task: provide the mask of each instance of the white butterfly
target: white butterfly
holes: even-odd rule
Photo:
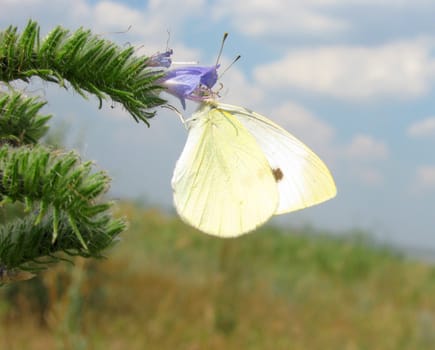
[[[185,147],[176,164],[172,180],[175,206],[182,219],[189,224],[206,233],[222,237],[234,237],[251,231],[264,223],[274,215],[290,212],[314,205],[336,196],[336,189],[333,178],[325,164],[304,144],[282,128],[263,116],[244,108],[211,101],[204,101],[190,119],[184,121],[189,133]]]

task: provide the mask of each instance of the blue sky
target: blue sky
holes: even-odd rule
[[[0,0],[0,21],[2,29],[11,24],[21,27],[31,18],[37,20],[45,33],[58,23],[72,30],[82,25],[122,45],[135,45],[139,53],[150,54],[173,47],[175,61],[198,61],[202,64],[214,64],[223,32],[230,32],[222,60],[223,67],[239,53],[243,58],[223,76],[223,101],[253,109],[277,122],[306,143],[326,161],[337,182],[338,196],[333,200],[318,206],[274,219],[275,224],[308,225],[340,231],[352,228],[368,229],[379,239],[409,246],[435,249],[435,23],[435,4],[429,0],[404,1],[400,0],[282,0],[208,1],[204,0],[102,1]],[[73,93],[62,91],[47,84],[36,81],[27,90],[29,94],[40,94],[49,101],[45,111],[56,115],[52,123],[67,122],[71,130],[68,141],[71,146],[79,139],[84,158],[95,160],[99,168],[107,169],[113,178],[112,193],[115,197],[146,198],[147,202],[173,211],[170,180],[175,162],[183,148],[186,132],[174,113],[161,109],[149,128],[135,122],[119,107],[98,110],[96,100],[84,101]],[[194,110],[195,104],[191,103],[185,115]]]

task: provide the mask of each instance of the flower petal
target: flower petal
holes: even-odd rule
[[[165,52],[155,54],[148,59],[147,65],[150,67],[162,67],[169,68],[172,62],[171,58],[170,58],[173,53],[173,49],[170,49]]]
[[[217,70],[219,66],[190,66],[188,67],[181,67],[167,71],[164,77],[160,79],[159,83],[167,88],[167,92],[170,93],[179,98],[184,108],[185,108],[185,99],[188,99],[196,101],[201,101],[207,98],[211,95],[211,88],[216,84],[218,77]]]

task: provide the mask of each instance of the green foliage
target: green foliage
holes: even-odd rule
[[[104,172],[91,173],[91,162],[81,163],[78,155],[73,152],[65,153],[55,152],[43,146],[13,148],[5,145],[0,150],[0,198],[4,203],[17,201],[26,203],[26,211],[30,213],[23,219],[13,221],[0,228],[0,261],[9,268],[29,268],[26,263],[36,261],[45,256],[53,257],[56,252],[63,252],[71,255],[98,256],[99,252],[111,244],[113,238],[125,228],[125,222],[112,219],[108,214],[111,203],[97,203],[98,197],[105,193],[108,187],[109,179]]]
[[[30,21],[20,36],[17,28],[12,26],[0,33],[0,81],[8,82],[19,79],[28,82],[31,77],[37,76],[47,81],[56,83],[66,88],[68,82],[70,86],[82,96],[86,98],[86,92],[93,94],[100,100],[100,107],[103,100],[110,99],[123,105],[128,112],[138,121],[143,121],[148,124],[147,118],[153,117],[155,113],[148,109],[161,105],[165,102],[158,95],[162,88],[154,83],[161,75],[158,70],[147,68],[148,57],[141,57],[135,56],[133,47],[122,49],[110,41],[102,39],[92,34],[89,30],[79,29],[73,33],[59,26],[49,33],[44,39],[40,40],[39,27],[36,22]]]
[[[28,82],[35,76],[65,88],[71,88],[84,98],[90,95],[98,97],[101,106],[105,99],[120,103],[137,122],[142,121],[148,125],[148,119],[156,113],[149,110],[166,102],[158,96],[162,88],[156,82],[163,72],[147,66],[149,58],[135,55],[134,47],[122,48],[81,28],[73,32],[58,26],[44,38],[40,39],[40,29],[36,22],[30,20],[21,34],[13,25],[0,33],[0,225],[0,283],[29,278],[25,272],[46,268],[51,263],[77,256],[100,258],[105,249],[111,246],[126,226],[125,220],[113,218],[111,211],[112,203],[103,199],[109,187],[110,179],[106,173],[94,170],[91,162],[82,162],[78,154],[39,145],[41,138],[47,134],[49,116],[40,112],[46,102],[34,97],[28,97],[12,88],[12,83],[17,80]]]
[[[16,146],[26,144],[32,144],[37,143],[40,138],[44,136],[48,129],[47,123],[51,116],[37,114],[46,103],[36,98],[28,98],[17,92],[13,92],[12,94],[0,93],[0,144],[9,143]]]
[[[349,232],[339,238],[314,230],[265,228],[239,239],[221,240],[201,234],[174,217],[165,215],[156,210],[144,210],[123,202],[119,209],[130,221],[130,229],[110,258],[101,263],[86,261],[86,266],[62,264],[41,274],[38,278],[5,288],[0,293],[4,311],[3,322],[0,315],[0,348],[21,349],[53,348],[61,333],[62,348],[80,338],[91,349],[241,349],[431,349],[435,348],[435,267],[408,259],[391,249],[376,245],[364,234]],[[33,326],[38,319],[46,320],[46,327]],[[77,287],[76,273],[81,275],[81,288]],[[34,298],[22,296],[35,294]]]

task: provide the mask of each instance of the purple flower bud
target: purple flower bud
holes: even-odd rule
[[[152,55],[149,59],[147,63],[147,66],[152,67],[162,67],[169,68],[172,62],[171,58],[170,57],[173,53],[173,49],[170,49],[165,52]]]
[[[167,89],[166,91],[179,98],[184,109],[186,99],[197,101],[202,101],[210,97],[213,93],[210,89],[216,84],[218,77],[217,71],[219,65],[208,67],[200,66],[193,66],[176,68],[168,71],[163,78],[160,79],[159,83]]]

